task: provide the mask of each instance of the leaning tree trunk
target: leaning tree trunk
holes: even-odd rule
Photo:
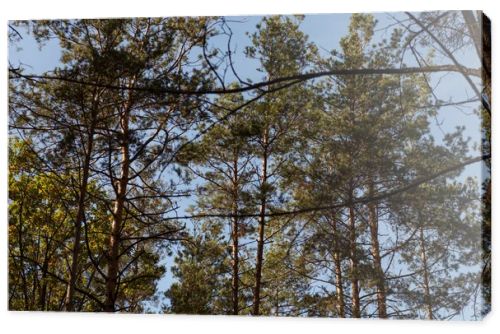
[[[385,279],[385,275],[382,266],[381,259],[379,242],[378,238],[379,230],[378,226],[377,205],[374,201],[368,204],[369,224],[371,239],[371,251],[372,253],[375,272],[378,312],[379,318],[383,319],[387,318],[386,296]],[[368,193],[368,197],[374,197],[374,188],[373,179],[370,179]]]
[[[253,315],[260,315],[260,300],[261,284],[262,270],[264,245],[265,220],[267,201],[267,181],[268,173],[267,169],[268,161],[268,133],[266,129],[263,138],[263,146],[262,167],[260,179],[261,179],[261,197],[259,213],[258,226],[257,256],[256,259],[255,282],[253,301]]]

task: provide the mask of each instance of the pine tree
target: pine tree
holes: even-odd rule
[[[228,224],[219,230],[221,240],[230,240],[231,280],[231,314],[237,315],[246,305],[240,300],[241,282],[240,274],[241,268],[245,266],[240,257],[240,253],[244,254],[246,250],[240,246],[240,242],[245,242],[251,227],[245,219],[239,217],[240,214],[249,212],[250,198],[249,188],[251,180],[251,174],[250,165],[252,158],[248,141],[254,130],[247,114],[243,111],[226,121],[212,126],[201,142],[189,145],[177,159],[189,168],[190,174],[201,179],[205,182],[198,188],[198,201],[192,210],[195,215],[209,214],[215,212],[229,212],[232,216],[227,219],[218,219],[212,218],[200,220],[203,225],[224,225],[225,220]],[[232,95],[217,100],[211,111],[214,118],[219,119],[223,118],[227,111],[237,107],[243,103],[243,97],[239,95]],[[196,220],[193,224],[200,224]],[[208,254],[203,255],[209,258]]]
[[[266,219],[267,213],[273,210],[273,203],[279,195],[276,188],[277,176],[282,163],[286,160],[286,145],[291,142],[295,132],[300,123],[300,110],[309,103],[308,94],[303,85],[295,85],[289,89],[266,95],[262,100],[252,106],[252,122],[258,130],[258,134],[255,138],[254,153],[260,161],[260,166],[254,168],[258,177],[256,181],[256,203],[259,207],[253,305],[253,315],[260,315],[261,291],[263,287],[262,280],[267,226],[271,226],[273,222]],[[309,43],[306,35],[299,30],[300,17],[291,18],[275,16],[263,19],[257,26],[257,32],[252,35],[252,45],[246,49],[247,57],[256,58],[260,61],[263,74],[267,80],[303,72],[310,65],[315,53],[315,47]]]

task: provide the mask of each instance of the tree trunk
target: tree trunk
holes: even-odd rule
[[[361,315],[360,310],[359,283],[357,269],[358,262],[357,258],[356,249],[357,248],[356,241],[355,211],[353,204],[350,204],[349,209],[349,218],[350,240],[350,259],[351,265],[350,269],[351,273],[352,314],[352,317],[356,318],[360,318]],[[353,199],[353,191],[351,188],[350,195],[350,201],[354,200]]]
[[[232,297],[233,315],[238,315],[239,311],[238,303],[239,301],[239,253],[239,241],[238,232],[239,234],[238,227],[238,220],[235,216],[232,220],[232,255],[233,259],[232,264]]]
[[[113,211],[113,218],[112,222],[108,248],[108,269],[106,277],[106,297],[104,307],[104,311],[109,312],[115,312],[115,307],[117,286],[119,263],[119,253],[120,237],[123,221],[123,216],[128,182],[129,172],[129,120],[130,105],[127,105],[121,114],[120,120],[121,134],[120,146],[121,156],[121,172],[116,191],[116,198]]]
[[[232,230],[232,298],[233,314],[238,316],[239,310],[239,242],[239,224],[237,215],[239,210],[238,209],[238,194],[239,190],[238,177],[238,162],[237,153],[235,152],[233,164],[233,206]]]
[[[267,180],[268,150],[268,133],[266,128],[263,137],[263,154],[262,159],[261,182],[261,199],[259,212],[258,227],[257,255],[256,260],[255,281],[253,301],[253,315],[260,315],[260,301],[261,283],[263,259],[264,243],[265,220],[267,201]]]
[[[369,219],[369,225],[371,237],[371,249],[375,271],[375,275],[377,292],[377,301],[379,318],[383,319],[387,318],[386,295],[385,280],[385,275],[382,267],[378,234],[378,227],[377,204],[373,202],[368,203]],[[368,197],[374,197],[374,188],[373,179],[370,179],[368,193]]]
[[[69,275],[69,279],[65,299],[65,311],[74,311],[74,293],[76,285],[76,281],[78,274],[79,263],[78,259],[80,251],[81,237],[82,224],[85,218],[85,202],[87,193],[90,165],[91,157],[93,149],[96,118],[96,111],[92,109],[92,118],[89,131],[87,143],[87,148],[85,156],[84,163],[82,170],[82,178],[79,191],[78,208],[74,228],[74,243],[72,253],[72,260]]]
[[[23,216],[24,200],[21,200],[19,207],[19,215],[18,219],[19,221],[18,234],[19,258],[19,264],[21,280],[23,295],[24,306],[24,310],[29,310],[28,292],[27,281],[25,271],[25,263],[24,261],[25,257],[24,253],[23,234]]]
[[[345,318],[345,311],[344,292],[343,288],[342,265],[337,227],[337,221],[335,217],[333,219],[333,223],[334,243],[335,241],[334,250],[335,279],[337,309],[339,317]]]
[[[50,259],[49,254],[51,241],[50,243],[47,236],[45,242],[46,246],[44,254],[44,260],[42,265],[41,282],[41,289],[40,287],[38,306],[39,310],[46,310],[46,309],[47,302],[46,304],[47,297],[47,284],[48,286],[46,279],[49,266]]]
[[[433,320],[434,318],[430,293],[429,276],[427,258],[424,235],[423,227],[421,225],[419,229],[420,234],[419,237],[421,252],[421,258],[423,266],[424,282],[424,298],[428,315],[428,319]]]

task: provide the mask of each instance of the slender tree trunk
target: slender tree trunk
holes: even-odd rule
[[[371,239],[371,250],[374,264],[377,293],[377,301],[379,318],[383,319],[387,318],[386,295],[385,280],[385,275],[382,267],[378,235],[379,231],[378,227],[377,204],[373,202],[368,204],[369,224]],[[374,186],[373,179],[369,180],[368,198],[374,196]]]
[[[96,273],[96,270],[94,269],[87,280],[87,283],[85,287],[87,291],[90,291],[91,286]],[[78,306],[74,308],[79,312],[81,312],[85,303],[86,299],[86,296],[82,296],[78,302]]]
[[[38,293],[38,289],[40,285],[39,277],[38,276],[38,272],[40,268],[40,266],[43,266],[41,258],[41,237],[39,232],[37,235],[36,245],[36,249],[34,257],[34,259],[36,262],[36,270],[34,274],[33,272],[33,279],[32,283],[31,294],[29,302],[29,309],[32,310],[36,310],[36,305]]]
[[[345,318],[345,306],[344,297],[342,268],[342,264],[340,252],[340,248],[337,227],[337,221],[335,217],[333,219],[333,223],[334,243],[335,241],[334,249],[335,280],[336,292],[337,309],[339,317]]]
[[[43,281],[40,291],[39,296],[39,303],[38,301],[39,306],[39,310],[44,311],[46,310],[46,305],[47,287],[47,282],[45,281]],[[46,279],[46,275],[43,275],[42,273],[42,279]]]
[[[51,310],[52,301],[53,289],[52,285],[48,287],[48,290],[46,298],[46,310]]]
[[[24,253],[23,234],[23,216],[24,200],[21,200],[19,207],[19,213],[18,220],[19,218],[18,237],[19,252],[20,256],[19,263],[21,280],[23,295],[24,306],[24,310],[29,310],[28,292],[27,281],[25,271],[25,263],[24,261],[25,257]]]
[[[280,314],[280,304],[279,295],[280,291],[279,286],[277,286],[276,291],[274,295],[275,303],[274,307],[275,309],[275,316],[279,316]]]
[[[425,243],[423,227],[421,225],[419,229],[420,234],[419,237],[421,252],[421,258],[423,266],[424,284],[424,298],[427,310],[428,319],[433,320],[434,318],[431,299],[429,279],[428,264]]]
[[[49,255],[50,242],[48,240],[48,236],[46,239],[46,248],[44,254],[44,260],[42,266],[41,283],[42,281],[41,286],[39,294],[38,308],[41,310],[46,310],[47,290],[47,281],[46,281],[50,258]]]
[[[129,152],[129,121],[130,103],[123,110],[120,117],[121,137],[120,143],[121,159],[121,172],[116,191],[117,195],[114,205],[112,222],[108,248],[108,269],[106,277],[106,297],[104,307],[104,311],[109,312],[115,312],[115,307],[117,286],[119,263],[119,249],[124,210],[129,174],[130,161]]]
[[[358,271],[357,267],[358,263],[356,251],[357,246],[356,243],[356,235],[355,216],[355,212],[353,204],[350,204],[349,209],[349,218],[350,240],[350,259],[351,265],[350,269],[351,273],[351,283],[352,305],[352,317],[357,318],[361,318],[360,308],[359,285],[358,275],[357,271]],[[353,191],[351,188],[350,193],[350,201],[354,200],[353,199]]]
[[[235,152],[233,164],[233,206],[232,230],[232,298],[233,314],[238,316],[239,310],[239,224],[237,215],[239,210],[238,209],[239,186],[238,181],[238,163],[237,152]]]
[[[69,280],[66,292],[65,301],[65,311],[74,311],[74,293],[78,274],[79,264],[78,258],[80,253],[81,236],[82,224],[85,218],[85,204],[87,193],[89,174],[91,157],[93,149],[96,118],[97,115],[96,110],[92,110],[92,118],[88,135],[84,163],[82,167],[82,178],[79,191],[78,207],[74,227],[74,243],[72,253],[71,267],[69,274]]]
[[[261,284],[262,270],[264,245],[265,220],[267,201],[267,181],[268,149],[268,133],[266,128],[263,137],[263,149],[261,177],[261,186],[263,190],[261,193],[261,200],[259,212],[258,227],[257,255],[256,260],[255,281],[253,301],[253,315],[260,315],[260,300]]]
[[[232,255],[233,259],[232,264],[232,298],[233,314],[238,316],[239,310],[239,306],[238,308],[239,300],[239,237],[238,235],[239,231],[238,220],[235,216],[232,220]]]

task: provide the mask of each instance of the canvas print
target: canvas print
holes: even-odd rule
[[[452,320],[480,320],[490,311],[490,274],[490,170],[491,62],[490,21],[481,11],[417,12],[250,16],[59,19],[8,22],[9,82],[8,306],[11,311],[45,311],[352,318]]]

